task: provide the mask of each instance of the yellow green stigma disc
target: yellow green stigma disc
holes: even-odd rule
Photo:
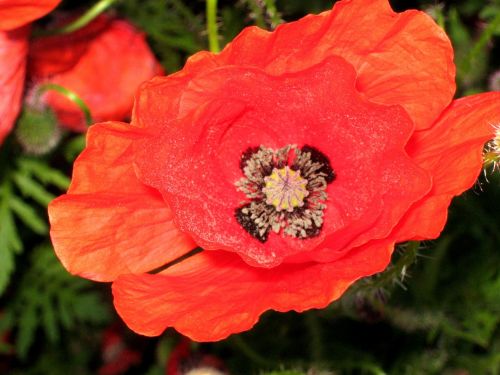
[[[301,207],[304,203],[304,199],[309,193],[306,187],[307,185],[307,180],[301,177],[299,170],[295,171],[286,166],[280,169],[274,168],[271,174],[264,178],[265,186],[262,191],[266,194],[266,203],[275,207],[277,211],[286,211],[291,212],[297,207]]]

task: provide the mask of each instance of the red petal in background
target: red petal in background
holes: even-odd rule
[[[75,162],[72,182],[68,193],[51,202],[49,206],[49,216],[51,224],[51,237],[56,253],[69,272],[99,281],[111,281],[120,274],[134,272],[147,272],[181,256],[195,247],[190,239],[178,231],[172,220],[171,212],[157,192],[141,184],[136,178],[133,169],[131,147],[132,141],[141,137],[136,129],[121,123],[106,123],[92,126],[89,130],[87,140],[87,147]]]
[[[75,92],[89,107],[94,121],[117,120],[127,119],[131,114],[135,92],[142,82],[163,72],[146,42],[145,35],[123,20],[114,20],[103,27],[103,17],[95,21],[98,25],[90,25],[83,31],[74,35],[55,36],[34,40],[35,51],[31,56],[30,67],[36,83],[49,82],[60,85]],[[48,92],[44,97],[47,104],[54,109],[62,125],[77,131],[84,131],[86,128],[82,112],[76,105],[58,93]],[[61,63],[55,63],[57,53],[55,48],[63,50],[63,59]],[[44,48],[51,45],[53,48]]]
[[[62,0],[0,0],[0,30],[12,30],[35,20],[47,14],[55,8]]]
[[[13,31],[0,31],[0,145],[13,126],[21,107],[21,101],[24,88],[26,57],[28,45],[28,40],[29,28],[21,28]]]
[[[96,38],[108,28],[113,19],[109,16],[105,15],[101,15],[84,27],[72,33],[66,34],[42,37],[33,39],[30,44],[28,64],[28,73],[32,79],[39,80],[71,69],[82,57],[86,52],[92,40]]]

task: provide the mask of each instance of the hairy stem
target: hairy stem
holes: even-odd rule
[[[55,35],[71,33],[80,29],[84,27],[97,17],[117,1],[118,0],[100,0],[78,18],[72,22],[60,28],[55,29],[37,33],[35,34],[42,35]]]

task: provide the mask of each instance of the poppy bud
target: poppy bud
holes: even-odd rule
[[[487,167],[492,166],[493,171],[499,168],[500,156],[500,124],[495,127],[495,134],[493,138],[487,143],[483,157],[484,161],[484,166]]]
[[[42,155],[47,153],[54,149],[60,141],[62,133],[54,113],[51,109],[47,108],[26,107],[22,112],[15,131],[16,138],[26,153],[36,155]]]

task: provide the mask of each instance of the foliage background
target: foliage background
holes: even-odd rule
[[[446,229],[439,240],[425,243],[418,248],[406,245],[396,252],[392,265],[384,274],[360,281],[341,299],[322,311],[311,311],[304,314],[267,312],[252,331],[231,337],[219,343],[192,344],[193,358],[218,357],[231,374],[299,375],[304,374],[389,374],[408,375],[431,374],[460,375],[500,374],[500,173],[488,170],[473,189],[454,201]],[[164,374],[171,353],[181,340],[179,334],[169,330],[160,338],[146,338],[135,335],[123,326],[113,309],[108,285],[93,283],[69,275],[54,256],[48,237],[46,204],[68,186],[72,162],[84,144],[83,136],[65,133],[54,151],[39,157],[27,155],[19,143],[24,134],[20,128],[0,147],[0,374],[105,374],[105,365],[117,361],[126,362],[125,353],[135,352],[133,364],[110,374]],[[500,0],[432,1],[398,1],[390,1],[396,10],[416,8],[429,12],[446,30],[454,44],[458,71],[458,96],[489,90],[500,90],[500,82],[491,82],[491,76],[500,69]],[[144,30],[153,49],[168,72],[179,70],[188,55],[207,47],[204,1],[179,0],[120,0],[113,5],[112,11],[130,20]],[[318,12],[331,8],[331,0],[256,0],[220,1],[218,12],[220,40],[223,46],[246,25],[256,24],[269,29],[282,20],[293,20],[311,12]],[[64,1],[60,10],[88,9],[95,1]],[[109,332],[116,332],[120,346],[110,346]]]

